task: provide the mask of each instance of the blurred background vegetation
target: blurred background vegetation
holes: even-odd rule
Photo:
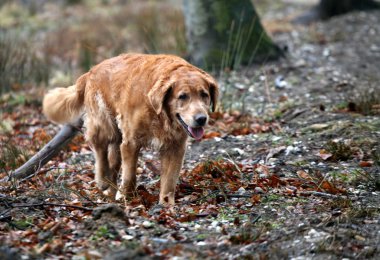
[[[186,56],[186,43],[181,1],[150,1],[146,0],[138,1],[114,0],[58,0],[54,1],[42,0],[1,0],[0,8],[0,94],[10,90],[26,89],[32,86],[44,86],[67,85],[74,81],[80,74],[87,70],[93,65],[105,59],[125,52],[164,53],[172,53],[182,56]]]
[[[186,42],[185,18],[190,12],[183,13],[183,0],[6,0],[0,0],[0,95],[11,90],[26,90],[38,86],[47,86],[52,87],[69,85],[80,75],[102,60],[126,52],[155,53],[171,53],[187,58],[199,52],[199,48],[192,46],[192,41]],[[253,28],[258,28],[259,35],[255,29],[251,32],[250,17],[269,9],[275,14],[277,10],[286,8],[286,1],[266,0],[250,0],[254,5],[250,11],[247,7],[250,1],[208,0],[184,0],[189,3],[203,2],[209,14],[217,4],[234,10],[228,14],[236,20],[243,8],[249,16],[245,19],[249,29],[243,30],[243,23],[232,21],[230,30],[223,29],[223,35],[217,35],[215,28],[207,28],[207,33],[216,35],[213,39],[207,37],[200,40],[211,42],[216,46],[221,46],[218,55],[222,60],[217,65],[223,69],[234,69],[243,64],[251,63],[252,59],[246,49],[239,47],[248,45],[253,46],[254,54],[260,54],[255,45],[256,39],[267,44],[261,51],[277,58],[281,54],[278,47],[271,43],[271,37],[262,30],[259,18],[253,17]],[[364,9],[367,5],[371,8],[380,5],[370,0],[298,0],[312,5],[322,19],[354,9]],[[289,24],[268,24],[263,24],[265,29],[275,31],[278,26],[289,26]],[[210,26],[215,18],[209,18],[204,27]],[[237,8],[244,2],[248,3],[242,8]],[[245,57],[249,57],[249,62],[244,62]],[[201,52],[201,57],[206,56]],[[228,28],[228,24],[223,26]]]

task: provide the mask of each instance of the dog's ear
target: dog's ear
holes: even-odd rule
[[[202,76],[209,86],[209,91],[211,99],[211,104],[212,112],[215,112],[218,101],[219,91],[218,85],[214,78],[204,71],[200,69],[198,70],[201,72]]]
[[[148,93],[147,95],[150,102],[157,115],[161,113],[163,108],[164,101],[167,94],[172,87],[174,85],[175,81],[171,79],[159,79],[154,85]]]
[[[218,86],[215,82],[215,84],[213,84],[209,82],[209,90],[211,98],[211,104],[212,112],[215,112],[218,100],[219,92]]]

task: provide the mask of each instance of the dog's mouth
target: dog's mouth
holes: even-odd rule
[[[200,140],[203,136],[204,132],[204,128],[202,127],[191,127],[186,124],[183,120],[179,114],[176,115],[176,116],[188,135],[193,138],[197,140]]]

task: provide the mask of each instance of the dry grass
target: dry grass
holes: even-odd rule
[[[15,169],[22,165],[23,164],[29,159],[30,155],[29,153],[21,148],[16,144],[12,143],[12,142],[8,140],[6,141],[0,141],[2,148],[0,152],[0,173],[6,173],[10,172],[11,169]]]
[[[71,82],[82,73],[95,64],[105,59],[125,52],[166,53],[172,53],[182,56],[186,55],[186,47],[184,25],[180,2],[176,5],[169,1],[134,1],[112,0],[50,1],[39,1],[37,5],[32,5],[35,1],[26,1],[17,0],[4,2],[0,6],[0,84],[2,90],[7,91],[17,86],[21,88],[25,86],[46,84],[63,86]]]
[[[24,85],[47,83],[49,76],[49,66],[42,57],[38,57],[36,52],[34,52],[33,48],[26,39],[22,38],[22,36],[15,34],[0,32],[0,94],[10,90],[17,90]]]

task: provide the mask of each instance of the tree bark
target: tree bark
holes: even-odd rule
[[[188,44],[188,50],[191,62],[199,66],[206,68],[234,68],[252,63],[254,61],[262,61],[267,59],[278,58],[281,54],[281,50],[275,45],[267,34],[262,26],[259,18],[253,5],[250,0],[184,0],[184,13]]]
[[[36,154],[23,165],[10,174],[11,175],[0,181],[8,181],[12,179],[17,179],[17,180],[26,178],[34,174],[42,167],[53,157],[59,152],[62,147],[69,143],[74,136],[78,133],[83,125],[83,119],[79,119],[71,124],[64,125],[54,138],[47,144]]]

